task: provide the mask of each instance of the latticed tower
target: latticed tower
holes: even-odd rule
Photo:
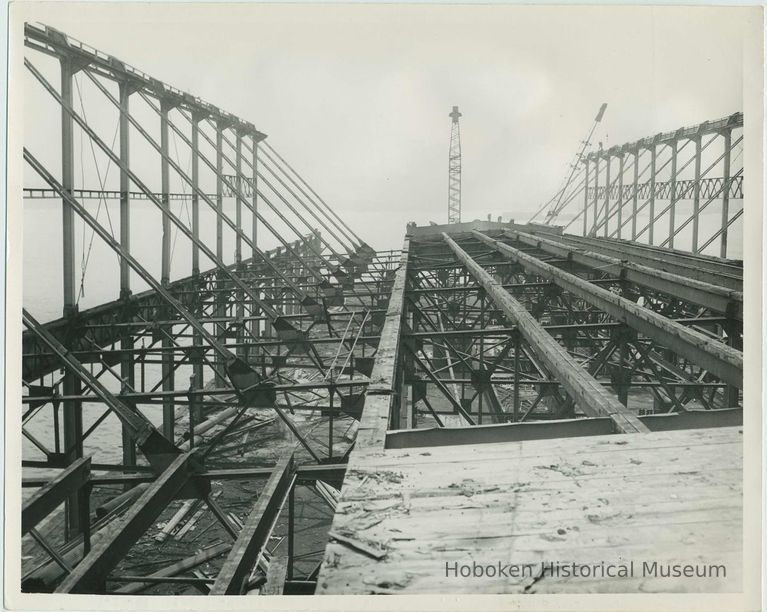
[[[459,111],[457,106],[453,106],[452,112],[449,115],[452,119],[449,159],[448,211],[448,224],[460,223],[461,217],[461,152],[459,119],[462,115]]]

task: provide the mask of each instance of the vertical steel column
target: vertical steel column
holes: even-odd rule
[[[670,190],[669,223],[668,249],[673,249],[674,245],[675,217],[676,207],[675,208],[676,194],[677,156],[678,146],[678,139],[675,137],[671,144],[672,157],[671,161],[672,165],[671,169]]]
[[[595,169],[594,186],[593,207],[592,205],[593,213],[593,224],[589,235],[594,236],[596,232],[598,217],[598,199],[599,177],[599,165],[600,153],[595,154]]]
[[[236,310],[236,316],[238,323],[236,336],[238,345],[236,351],[238,356],[245,357],[244,340],[245,324],[243,320],[245,315],[244,299],[245,297],[244,292],[238,288],[236,294],[237,303]],[[238,194],[236,201],[235,222],[237,230],[235,245],[235,261],[238,274],[242,274],[242,201]],[[246,182],[242,173],[242,133],[239,127],[236,131],[236,176],[235,185],[239,193],[245,193]]]
[[[657,150],[657,143],[653,141],[651,151],[650,182],[649,223],[649,234],[648,241],[650,245],[654,245],[655,206],[656,188],[656,172]]]
[[[701,164],[701,142],[702,138],[699,134],[694,140],[695,144],[695,159],[694,170],[695,174],[694,179],[694,189],[692,233],[692,253],[698,253],[699,233],[699,218],[700,196]]]
[[[123,164],[128,168],[130,161],[129,131],[130,127],[128,116],[129,110],[129,98],[132,91],[131,84],[122,80],[119,84],[120,115],[119,122],[120,158]],[[126,252],[130,252],[130,202],[129,198],[130,182],[127,171],[120,169],[120,245]],[[130,294],[130,269],[126,258],[120,258],[120,282],[121,298],[127,298]]]
[[[132,92],[132,87],[128,81],[121,81],[119,85],[120,115],[119,121],[120,159],[126,168],[130,165],[130,149],[129,132],[130,126],[128,118],[129,108],[129,99]],[[125,252],[130,253],[130,201],[129,197],[130,181],[127,172],[121,169],[120,174],[120,245]],[[126,328],[125,333],[121,336],[120,347],[123,351],[120,362],[120,374],[124,391],[135,387],[135,365],[132,351],[134,344],[131,328]],[[124,465],[136,465],[136,454],[135,443],[129,429],[123,423],[122,430],[122,461]],[[127,300],[130,296],[130,270],[126,258],[120,258],[120,299]]]
[[[63,312],[65,317],[73,317],[78,311],[75,295],[75,242],[74,211],[66,201],[62,199],[63,257],[63,291],[64,305]],[[82,439],[83,432],[82,419],[82,401],[66,400],[63,404],[63,440],[65,449],[70,449],[65,459],[68,464],[83,456]],[[73,119],[62,105],[62,187],[70,194],[74,187],[74,144],[73,140],[74,124]],[[76,69],[73,58],[63,56],[60,61],[61,73],[61,97],[71,109],[73,102],[72,82]],[[69,539],[81,531],[80,518],[80,501],[76,493],[66,500],[65,538]],[[79,395],[81,386],[79,380],[75,374],[65,369],[63,377],[63,395]]]
[[[629,348],[624,334],[622,334],[618,346],[620,362],[619,369],[620,379],[617,391],[618,399],[623,406],[628,407],[629,387],[631,376],[631,369],[626,364],[629,358]]]
[[[69,316],[77,311],[77,307],[75,295],[75,249],[74,212],[72,208],[66,201],[62,199],[63,257],[63,282],[64,316]],[[62,185],[64,190],[71,193],[74,186],[74,146],[73,139],[74,123],[73,119],[62,106],[61,112],[62,122]],[[73,96],[72,83],[75,71],[72,58],[64,57],[60,60],[61,72],[61,97],[68,106],[73,108]]]
[[[192,273],[195,278],[199,277],[200,270],[198,241],[200,225],[199,212],[199,122],[207,115],[193,110],[191,117],[191,137],[192,149],[191,153],[192,193],[192,232],[194,240],[192,246]],[[194,390],[202,389],[204,385],[202,351],[203,339],[201,334],[195,329],[192,341],[198,352],[193,361],[193,375],[191,385]],[[193,420],[200,422],[202,415],[201,399],[195,400],[190,408],[190,427]],[[190,448],[194,441],[190,437]],[[198,307],[202,309],[202,303]]]
[[[239,268],[242,260],[242,239],[241,235],[242,227],[242,202],[239,196],[236,199],[235,221],[237,232],[235,243],[235,262]],[[238,128],[236,131],[236,176],[235,185],[239,193],[245,193],[245,186],[246,182],[243,180],[242,167],[242,133]]]
[[[623,214],[622,215],[623,203],[623,179],[625,159],[625,154],[623,150],[618,152],[619,160],[619,167],[618,190],[617,215],[617,238],[621,240],[622,236]]]
[[[290,490],[288,498],[288,513],[287,558],[287,565],[286,580],[293,580],[294,570],[294,544],[295,522],[295,489],[298,485],[294,483]]]
[[[638,207],[639,177],[639,159],[641,150],[639,146],[637,146],[634,151],[634,160],[633,169],[634,169],[633,178],[632,215],[631,234],[631,240],[635,242],[636,236]]]
[[[721,234],[720,243],[720,255],[723,259],[727,257],[728,228],[729,212],[730,183],[731,169],[731,145],[732,129],[728,128],[723,132],[724,142],[724,164],[722,206]]]
[[[589,158],[587,155],[585,162],[585,175],[584,198],[583,221],[583,235],[587,237],[588,231],[587,217],[588,215],[588,205],[589,201],[588,197],[589,183]]]
[[[223,194],[224,186],[222,177],[223,173],[223,125],[220,120],[216,122],[216,169],[217,173],[216,184],[216,248],[216,255],[219,260],[223,260],[223,223],[222,219],[223,209]]]
[[[257,256],[258,219],[256,215],[258,208],[257,177],[258,171],[258,156],[259,138],[257,133],[253,131],[252,138],[252,161],[251,165],[252,169],[252,182],[251,205],[253,210],[251,236],[252,245],[251,266],[254,271],[253,282],[257,284],[258,280],[255,276],[256,265],[261,263]],[[251,322],[251,332],[253,336],[258,337],[260,333],[260,323],[257,319]]]
[[[217,171],[216,186],[216,255],[219,261],[223,261],[223,193],[224,187],[223,178],[223,135],[224,123],[219,119],[216,123],[216,167]],[[215,316],[221,318],[226,317],[225,306],[222,290],[224,283],[224,278],[218,271],[215,276],[216,280],[216,291],[214,295],[215,309]],[[215,357],[216,366],[215,387],[221,387],[225,386],[225,381],[219,373],[225,368],[219,355]],[[226,325],[218,323],[216,327],[216,337],[223,338]]]
[[[169,154],[169,129],[168,114],[172,106],[165,99],[161,99],[160,105],[161,113],[161,149],[162,153],[161,166],[161,199],[164,209],[170,210],[170,205],[169,194],[170,190],[169,183],[169,176],[170,168],[167,158]],[[167,285],[170,280],[170,259],[171,233],[170,220],[166,215],[162,215],[162,262],[161,281],[163,285]]]
[[[520,399],[520,390],[519,386],[520,382],[520,365],[521,335],[519,331],[515,331],[513,335],[514,345],[514,384],[513,407],[513,421],[516,422],[519,420]]]
[[[605,196],[604,203],[604,237],[608,237],[609,216],[610,210],[610,201],[611,179],[611,155],[607,152],[605,159],[606,163]]]
[[[161,115],[161,199],[164,209],[170,211],[170,201],[169,197],[170,189],[170,167],[168,162],[169,150],[169,124],[168,115],[172,105],[164,99],[160,100]],[[161,344],[163,351],[161,362],[162,391],[174,391],[175,384],[173,344],[172,340],[173,326],[168,324],[161,329],[162,337]],[[162,223],[162,241],[161,282],[164,287],[170,283],[170,256],[171,236],[170,219],[163,214]],[[163,398],[162,433],[168,440],[173,441],[175,437],[175,410],[173,398]]]
[[[333,383],[334,378],[331,373],[330,380],[330,386],[328,387],[329,399],[329,408],[328,431],[328,459],[333,458],[334,423],[334,411],[335,413],[334,397],[336,389]]]
[[[199,275],[200,270],[199,259],[199,249],[197,242],[199,239],[199,197],[198,193],[199,185],[199,122],[206,116],[196,111],[191,114],[191,130],[192,156],[191,160],[192,166],[191,170],[192,186],[192,230],[194,239],[192,246],[192,274],[195,276]]]

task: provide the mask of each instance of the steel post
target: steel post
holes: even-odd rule
[[[258,206],[258,183],[257,179],[258,171],[258,159],[259,137],[255,132],[252,136],[252,177],[251,175],[252,185],[251,201],[252,213],[251,237],[252,245],[252,265],[259,261],[257,245],[258,229],[258,218],[257,214]],[[251,333],[255,338],[260,335],[260,321],[251,321]]]
[[[129,99],[132,92],[132,87],[128,81],[120,81],[119,86],[119,95],[121,111],[119,123],[119,136],[120,158],[125,167],[129,167],[130,161]],[[120,245],[126,253],[130,252],[130,180],[127,173],[121,168],[120,173]],[[133,389],[135,385],[135,370],[134,356],[132,350],[134,346],[133,335],[126,330],[120,341],[120,347],[123,351],[120,360],[120,374],[124,390]],[[136,455],[135,442],[128,427],[122,424],[122,441],[123,465],[136,465]],[[126,258],[120,257],[120,299],[128,299],[131,293],[130,284],[130,268]]]
[[[589,159],[590,158],[586,157],[585,162],[585,173],[584,196],[583,223],[583,234],[585,237],[588,233],[588,222],[587,224],[588,209],[589,197],[588,199],[589,181]]]
[[[78,309],[75,292],[75,233],[74,210],[67,200],[62,198],[63,264],[63,287],[64,317],[71,317],[77,313]],[[63,440],[65,449],[70,449],[66,457],[67,464],[71,463],[82,457],[82,402],[74,400],[66,400],[62,403],[63,411]],[[65,192],[71,194],[74,187],[74,126],[72,117],[62,107],[62,186]],[[73,59],[67,56],[60,59],[61,75],[61,96],[71,107],[73,100],[73,83],[74,75],[77,70]],[[66,511],[65,534],[68,539],[80,532],[80,514],[78,495],[74,494],[66,500]],[[80,382],[72,372],[64,370],[62,392],[66,395],[77,395],[80,391]]]
[[[654,141],[651,147],[650,179],[649,220],[649,229],[648,240],[650,245],[654,245],[655,208],[656,188],[656,181],[657,175],[656,171],[657,153],[657,146]]]
[[[637,145],[633,152],[633,178],[632,201],[631,235],[631,240],[636,241],[637,225],[639,182],[639,161],[641,150]]]
[[[617,215],[617,238],[621,240],[621,234],[623,222],[623,186],[624,188],[623,180],[625,160],[625,156],[624,152],[620,152],[618,156],[619,158],[619,167],[618,190]]]
[[[669,225],[668,246],[671,250],[674,248],[676,201],[676,189],[678,153],[678,139],[675,137],[670,146],[671,150],[671,177],[669,183],[670,194],[669,215]]]
[[[606,167],[605,189],[604,208],[604,235],[606,238],[609,234],[608,230],[610,213],[610,193],[612,185],[611,184],[611,156],[608,152],[605,157]]]
[[[160,106],[161,112],[161,201],[165,210],[170,211],[170,169],[168,161],[169,151],[169,121],[168,114],[172,107],[167,101],[161,100]],[[173,325],[161,326],[162,339],[161,344],[163,351],[161,373],[163,391],[173,391],[175,387],[174,357],[170,351],[174,344],[172,339],[173,331]],[[161,284],[167,286],[170,282],[170,269],[171,233],[170,218],[166,215],[162,216],[162,261]],[[175,437],[175,406],[172,399],[164,399],[163,406],[162,433],[169,441],[173,441]]]
[[[594,188],[593,202],[592,206],[593,214],[593,223],[589,235],[595,235],[598,221],[598,200],[599,178],[599,167],[600,153],[595,154],[595,165]]]
[[[721,226],[720,249],[720,257],[727,258],[728,234],[729,208],[730,188],[731,162],[731,147],[732,129],[726,129],[723,135],[724,141],[723,180],[724,186],[722,194],[722,209]]]
[[[701,168],[701,137],[699,134],[695,139],[695,148],[694,177],[695,184],[694,189],[692,232],[692,252],[697,254],[699,250],[698,248],[699,240],[699,220]]]

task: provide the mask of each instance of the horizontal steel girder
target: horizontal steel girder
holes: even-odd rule
[[[259,496],[256,504],[247,518],[210,591],[210,595],[239,595],[244,593],[250,574],[262,555],[278,517],[294,483],[296,471],[293,452],[290,452],[278,462]]]
[[[23,504],[22,511],[22,535],[26,534],[65,500],[87,483],[89,479],[91,466],[91,457],[85,457],[77,460],[61,472],[53,479],[48,482]]]
[[[107,389],[74,357],[68,352],[66,348],[48,333],[27,311],[23,309],[23,320],[25,325],[36,334],[83,383],[92,389],[97,396],[117,415],[124,427],[128,428],[131,434],[152,466],[158,471],[166,466],[180,451],[168,440],[142,415],[129,407]]]
[[[197,466],[192,451],[178,456],[156,480],[148,486],[144,492],[129,509],[122,519],[105,528],[89,553],[56,589],[56,593],[97,593],[103,591],[106,577],[133,545],[165,509],[169,503],[177,497],[189,480],[190,474],[196,471]]]
[[[609,192],[609,198],[626,202],[636,195],[638,198],[647,199],[654,195],[656,200],[667,199],[681,200],[694,198],[698,182],[693,179],[680,179],[675,181],[648,181],[635,185],[631,183],[622,185],[612,182],[609,187],[601,185],[596,188],[589,186],[587,198],[591,201],[595,199],[603,201]],[[721,177],[701,178],[699,197],[705,199],[717,197],[724,188],[725,178]],[[743,176],[731,177],[728,183],[728,192],[730,199],[743,199]]]
[[[473,231],[473,236],[508,258],[520,264],[529,272],[550,280],[563,289],[574,294],[618,320],[712,373],[727,383],[742,389],[743,385],[743,353],[696,331],[680,325],[665,317],[600,287],[524,253],[517,249],[489,237],[481,232]]]
[[[527,233],[510,230],[504,234],[524,244],[536,247],[549,254],[565,258],[579,264],[626,280],[641,286],[652,289],[717,312],[726,314],[738,321],[742,321],[743,307],[743,293],[731,290],[642,265],[621,260],[565,244],[556,240],[535,236]]]
[[[463,251],[452,238],[443,232],[443,240],[450,246],[457,258],[468,270],[471,275],[485,290],[488,296],[517,327],[536,355],[556,379],[561,382],[569,394],[588,416],[607,416],[612,419],[618,431],[625,433],[634,433],[647,432],[647,428],[611,394],[598,383],[533,317],[525,308],[504,289],[500,285],[493,277]]]
[[[62,318],[42,324],[59,341],[67,340],[71,349],[82,345],[84,350],[94,351],[95,346],[103,347],[117,342],[122,336],[121,326],[129,325],[133,326],[132,335],[136,335],[143,328],[147,328],[152,324],[148,321],[124,321],[129,317],[128,313],[138,313],[144,309],[155,311],[165,306],[166,302],[156,290],[150,289],[144,292],[103,304],[78,313],[76,324],[69,318]],[[61,362],[44,351],[36,334],[31,331],[25,331],[22,336],[23,351],[22,370],[22,379],[32,381],[59,368]],[[204,293],[209,285],[217,282],[218,268],[213,268],[205,272],[172,282],[166,288],[169,293],[187,306],[192,298],[197,298]],[[202,323],[219,322],[208,317],[197,317]],[[91,334],[84,343],[80,344],[89,329]],[[265,317],[251,317],[244,320],[263,320]],[[173,323],[180,323],[184,320],[179,316]],[[234,269],[237,264],[231,264],[230,268]],[[162,324],[171,321],[158,321]]]
[[[742,292],[743,286],[742,278],[743,272],[742,265],[718,258],[691,254],[669,249],[665,249],[623,240],[604,238],[584,237],[566,234],[555,238],[572,245],[580,246],[594,252],[640,264],[715,285]],[[530,232],[537,236],[539,232]]]

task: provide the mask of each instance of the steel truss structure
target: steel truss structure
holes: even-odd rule
[[[661,186],[654,168],[651,188],[581,182],[582,217],[596,210],[582,237],[552,225],[479,222],[409,227],[401,251],[373,251],[331,208],[251,124],[46,26],[26,25],[29,82],[48,97],[61,120],[61,172],[53,172],[30,146],[23,154],[35,183],[24,188],[27,199],[51,198],[62,211],[63,315],[40,323],[29,303],[23,311],[21,432],[33,452],[24,456],[22,541],[28,562],[23,567],[23,591],[70,593],[311,593],[316,589],[327,538],[360,547],[342,533],[329,531],[345,475],[360,461],[392,448],[657,430],[738,423],[741,419],[743,294],[741,262],[698,254],[709,244],[699,239],[692,253],[672,249],[674,231],[668,244],[639,244],[654,224],[623,241],[622,225],[637,223],[640,193],[654,200],[669,195],[673,230],[675,204],[692,192],[698,216],[704,207],[697,199],[724,190],[723,202],[739,193],[739,173],[726,170],[718,185],[698,171],[692,189],[675,169],[672,186]],[[75,231],[86,228],[115,254],[116,269],[91,271],[119,275],[119,296],[83,311],[78,307]],[[728,169],[741,116],[652,142],[681,153],[680,139],[691,139],[699,150],[724,137]],[[134,200],[159,212],[163,232],[155,253],[136,252],[131,243]],[[79,91],[87,89],[116,118],[116,150],[88,118]],[[111,416],[119,419],[120,460],[101,461],[88,445]],[[98,183],[76,184],[75,134],[91,144]],[[189,243],[191,275],[178,273],[172,258],[175,237]],[[86,205],[88,199],[120,209],[117,232]],[[153,174],[130,155],[136,137],[154,154]],[[201,238],[202,210],[215,219],[215,246]],[[51,424],[51,440],[41,440],[30,427],[42,418]],[[41,63],[41,54],[61,72],[58,87]],[[120,170],[118,188],[106,181],[105,162]],[[188,171],[171,151],[171,142],[190,154]],[[608,161],[619,153],[612,148],[587,162]],[[633,217],[622,216],[627,193],[633,197]],[[158,275],[141,258],[160,258]],[[558,199],[559,212],[575,199],[566,195]],[[726,243],[730,214],[717,239]],[[172,204],[189,205],[186,219]]]
[[[696,423],[731,423],[740,415],[742,380],[742,266],[737,262],[670,252],[656,247],[624,249],[620,259],[612,256],[616,241],[562,235],[561,229],[487,222],[476,222],[450,226],[410,227],[386,316],[398,323],[384,329],[374,369],[386,366],[386,399],[379,402],[377,388],[372,420],[387,448],[468,443],[484,439],[510,440],[610,432],[636,433],[659,427],[694,427]],[[367,416],[373,390],[371,386],[365,408]],[[482,424],[503,424],[507,427],[481,428]],[[384,352],[384,339],[392,345]]]
[[[743,114],[736,113],[728,117],[676,130],[582,155],[572,181],[533,216],[530,223],[544,213],[545,224],[563,223],[565,231],[578,232],[585,236],[624,239],[695,253],[717,254],[723,258],[729,257],[728,238],[738,222],[742,224],[743,174],[742,150],[743,134]]]
[[[457,106],[453,106],[450,116],[451,120],[451,134],[449,154],[448,183],[448,223],[460,223],[461,219],[461,153],[460,130],[459,119],[462,115],[459,111]]]
[[[26,186],[25,197],[55,199],[63,214],[63,317],[43,324],[24,309],[22,433],[35,452],[23,460],[24,470],[45,470],[43,477],[26,475],[22,486],[35,490],[22,507],[23,536],[35,562],[23,570],[23,590],[92,593],[130,593],[162,588],[196,592],[238,594],[260,587],[301,593],[311,586],[317,571],[295,569],[301,563],[294,534],[306,528],[307,489],[331,509],[343,475],[350,417],[358,416],[383,318],[397,253],[372,251],[251,124],[51,28],[27,24],[25,44],[33,52],[24,60],[32,83],[46,93],[61,116],[61,173],[54,173],[32,149],[24,148],[24,158],[37,184]],[[77,226],[88,230],[115,253],[120,294],[113,301],[81,311],[78,305],[75,255]],[[125,560],[151,540],[148,530],[171,511],[168,529],[155,537],[165,541],[192,527],[202,510],[215,519],[211,531],[218,543],[174,560],[153,574],[125,571]],[[133,200],[142,200],[161,213],[160,274],[155,275],[131,247]],[[285,431],[294,446],[283,451],[273,468],[241,458],[269,425]],[[87,446],[113,414],[122,428],[122,460],[103,463],[88,455]],[[251,495],[249,512],[242,519],[228,509],[219,483],[254,482],[260,491]],[[98,186],[76,184],[75,138],[78,133],[92,148]],[[81,92],[95,93],[87,102],[116,117],[115,148],[89,119]],[[172,269],[175,240],[189,241],[192,274],[181,278]],[[156,175],[131,159],[132,140],[137,137],[157,155]],[[119,204],[118,232],[82,202],[98,198],[100,211]],[[201,239],[201,208],[215,216],[215,247]],[[134,101],[157,116],[159,135],[131,109]],[[41,440],[29,427],[41,418],[51,422],[52,440]],[[119,189],[110,188],[104,168],[108,163],[119,170]],[[59,64],[60,84],[45,72],[46,55]],[[278,552],[272,540],[278,520],[287,533]],[[322,434],[317,434],[303,415],[321,415]],[[53,511],[64,504],[62,531],[56,528]],[[188,203],[186,218],[170,206],[175,199]],[[190,154],[190,169],[180,164],[178,146]],[[149,289],[133,294],[136,279]],[[156,406],[163,411],[160,420],[150,418]],[[234,247],[234,260],[224,254],[230,242]],[[87,427],[84,412],[98,414]],[[207,574],[195,568],[213,563]],[[90,274],[110,273],[107,266]]]

